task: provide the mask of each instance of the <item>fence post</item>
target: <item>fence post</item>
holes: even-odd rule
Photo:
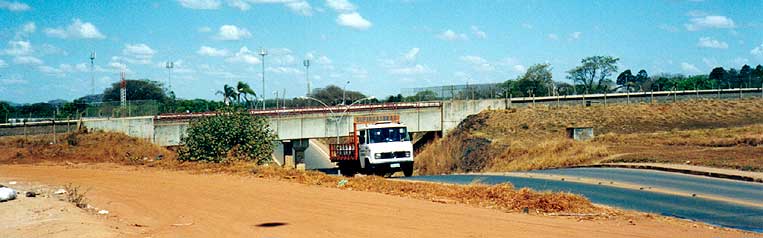
[[[719,99],[721,99],[721,94],[722,88],[721,90],[720,85],[717,92],[718,98]]]
[[[604,105],[606,108],[607,104],[607,93],[605,90],[604,95]]]
[[[654,104],[654,97],[653,90],[651,90],[650,97],[650,104]]]
[[[739,91],[739,98],[742,99],[743,98],[742,93],[742,89],[740,86]]]
[[[56,144],[57,140],[56,142],[56,133],[55,120],[53,120],[55,119],[51,120],[53,127],[52,125],[53,131],[53,144]]]

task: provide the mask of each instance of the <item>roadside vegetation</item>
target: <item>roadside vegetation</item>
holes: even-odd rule
[[[226,107],[213,116],[199,118],[191,122],[188,128],[186,136],[181,139],[181,143],[178,153],[178,159],[184,161],[223,162],[230,160],[244,160],[253,161],[259,164],[270,162],[273,149],[273,142],[276,138],[266,119],[262,117],[254,117],[244,110],[236,107]]]
[[[416,169],[419,174],[436,174],[460,172],[503,171],[519,171],[618,161],[684,163],[758,171],[763,170],[757,161],[763,156],[763,149],[759,147],[762,132],[759,123],[763,122],[763,99],[746,99],[742,100],[696,100],[665,104],[600,105],[589,107],[570,106],[558,107],[541,106],[515,109],[486,111],[469,117],[447,136],[427,146],[417,157]],[[590,141],[573,141],[566,137],[566,127],[593,127],[597,138]]]
[[[349,178],[338,176],[331,176],[320,172],[285,169],[271,164],[262,165],[253,160],[242,160],[230,159],[222,163],[190,163],[177,160],[175,153],[140,139],[132,138],[120,133],[78,133],[76,146],[65,142],[51,145],[49,136],[35,136],[25,139],[21,137],[0,137],[0,164],[45,164],[74,166],[101,163],[110,163],[129,166],[153,167],[159,169],[179,170],[197,173],[222,173],[293,182],[314,186],[319,186],[349,190],[375,192],[404,197],[408,197],[442,203],[467,204],[472,206],[496,209],[509,212],[527,211],[533,214],[556,213],[576,213],[597,214],[605,217],[618,214],[617,210],[594,206],[589,200],[581,196],[569,193],[538,192],[528,189],[515,189],[510,183],[492,186],[481,184],[477,181],[469,185],[450,185],[433,183],[396,181],[374,176]],[[71,198],[71,202],[85,201],[80,192],[76,196]],[[74,186],[66,190],[75,190]]]

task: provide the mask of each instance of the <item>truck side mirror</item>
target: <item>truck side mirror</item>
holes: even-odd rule
[[[360,137],[359,140],[359,144],[365,144],[366,142],[365,143],[365,138],[364,137]]]

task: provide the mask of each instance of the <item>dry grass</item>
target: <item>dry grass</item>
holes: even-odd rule
[[[602,208],[594,207],[589,200],[581,196],[567,193],[536,192],[528,189],[515,190],[510,184],[492,186],[480,184],[464,185],[451,185],[431,183],[396,181],[374,176],[350,178],[330,176],[320,172],[285,169],[275,166],[259,166],[250,162],[231,160],[225,163],[178,162],[173,152],[139,139],[134,139],[118,133],[77,134],[78,145],[60,144],[52,145],[46,141],[47,137],[37,137],[24,140],[20,138],[0,138],[0,163],[46,163],[63,164],[75,166],[79,163],[89,164],[106,162],[134,166],[145,166],[160,169],[180,170],[195,173],[223,173],[294,182],[309,185],[360,191],[377,192],[396,196],[416,198],[438,202],[463,204],[506,211],[519,211],[525,208],[540,213],[549,213],[564,212],[568,213],[613,212]],[[78,187],[68,185],[66,199],[78,206],[86,206],[85,193]],[[156,155],[163,155],[164,159],[156,160]],[[15,153],[23,153],[16,159]]]
[[[552,213],[559,212],[580,213],[603,212],[603,209],[596,207],[587,199],[579,195],[567,193],[538,192],[525,188],[517,190],[510,184],[490,185],[479,184],[463,185],[454,185],[431,183],[398,181],[386,179],[376,176],[368,176],[349,178],[328,175],[318,172],[289,170],[276,167],[257,167],[252,172],[256,177],[292,181],[304,184],[328,187],[335,187],[348,190],[375,192],[398,196],[434,201],[433,202],[467,204],[475,206],[515,212],[521,211],[525,208],[538,213]],[[346,180],[342,185],[342,180]]]
[[[739,149],[739,145],[755,146],[763,144],[763,127],[746,127],[763,121],[763,99],[745,99],[741,100],[701,100],[685,101],[669,104],[641,104],[582,107],[574,106],[555,108],[544,106],[516,109],[486,111],[469,117],[447,136],[427,146],[417,157],[416,171],[420,174],[435,174],[476,171],[511,171],[549,168],[594,163],[619,154],[636,152],[656,146],[682,146],[687,147],[733,147],[733,153],[710,152],[717,153],[711,158],[723,158],[723,163],[704,163],[708,165],[724,167],[729,161],[747,160],[758,152],[750,153],[751,148]],[[566,127],[593,127],[596,134],[605,136],[590,142],[574,142],[566,139],[565,131]],[[633,158],[625,156],[633,161],[637,159],[660,162],[665,160],[646,157]],[[738,168],[748,166],[749,162],[737,163],[731,162],[732,166],[725,166]],[[626,148],[622,145],[643,145],[639,148],[631,147]],[[677,151],[667,151],[666,155],[674,155]],[[741,129],[719,129],[718,128],[737,128]],[[677,156],[683,160],[687,156]],[[483,143],[472,143],[476,140]]]
[[[51,135],[44,135],[24,137],[0,137],[0,163],[34,163],[42,161],[71,162],[110,162],[124,164],[143,164],[150,160],[161,158],[167,160],[175,160],[175,153],[159,146],[154,145],[145,140],[129,137],[120,133],[74,133],[62,135],[57,144],[52,144]]]
[[[521,142],[516,142],[510,145],[503,153],[499,155],[493,160],[493,164],[487,169],[490,171],[521,171],[578,165],[589,164],[611,155],[611,153],[606,146],[588,142],[580,142],[567,139],[561,139],[555,138],[536,144],[525,144]]]
[[[66,191],[66,195],[65,199],[66,201],[71,203],[78,207],[83,209],[87,208],[88,201],[86,197],[85,196],[87,192],[88,191],[83,191],[79,186],[71,185],[73,184],[69,184],[63,187]]]

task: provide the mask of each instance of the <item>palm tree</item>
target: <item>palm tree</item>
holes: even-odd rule
[[[226,105],[228,105],[234,100],[232,99],[237,99],[238,95],[233,87],[226,84],[225,83],[223,90],[219,90],[215,93],[221,95],[224,97],[224,100],[223,100]]]
[[[250,100],[248,99],[247,95],[251,95],[256,98],[256,94],[254,91],[247,83],[240,81],[239,81],[237,85],[237,96],[239,100],[239,104],[240,103],[240,99],[242,95],[247,104],[252,105]]]

